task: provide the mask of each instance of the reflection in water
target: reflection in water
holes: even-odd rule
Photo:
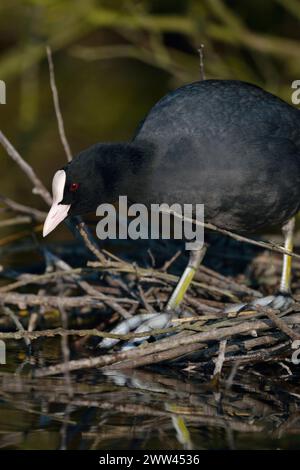
[[[198,372],[189,377],[182,373],[161,369],[154,372],[137,370],[124,372],[112,371],[101,374],[97,371],[91,371],[72,376],[71,386],[72,396],[64,377],[36,379],[4,373],[0,374],[0,448],[27,449],[178,449],[300,448],[300,386],[287,375],[285,380],[277,380],[274,376],[269,379],[258,370],[252,371],[241,370],[233,377],[232,384],[225,380],[217,388]]]

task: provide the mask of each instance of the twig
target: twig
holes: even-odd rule
[[[23,215],[21,216],[17,216],[0,221],[0,228],[14,226],[14,225],[18,225],[27,224],[32,222],[32,218],[28,216]]]
[[[300,339],[300,335],[296,333],[289,327],[288,326],[285,321],[278,317],[275,311],[269,308],[265,308],[260,306],[258,306],[257,310],[265,314],[277,327],[280,330],[288,336],[293,340]]]
[[[19,332],[24,334],[27,332],[26,331],[23,326],[16,314],[10,309],[6,306],[2,305],[2,309],[6,316],[7,315],[13,321],[15,325]],[[30,338],[29,338],[25,336],[27,335],[23,336],[26,346],[29,346],[30,344]],[[2,304],[2,300],[1,298],[1,302]]]
[[[140,296],[141,300],[144,306],[148,312],[149,313],[153,313],[155,312],[153,308],[149,303],[146,297],[143,289],[141,285],[139,283],[138,288],[138,289]]]
[[[33,169],[21,156],[18,152],[9,141],[0,129],[0,142],[5,149],[8,154],[19,166],[22,170],[28,177],[33,184],[34,187],[33,192],[40,195],[47,204],[51,206],[52,199],[50,194],[39,178],[38,178]]]
[[[87,307],[100,309],[102,307],[103,311],[105,311],[104,306],[109,305],[120,314],[126,318],[128,318],[129,314],[125,316],[123,311],[120,313],[121,307],[119,304],[121,302],[131,304],[136,303],[136,301],[129,299],[112,299],[101,294],[95,295],[94,297],[90,296],[62,297],[58,297],[54,295],[43,296],[34,294],[6,293],[1,295],[1,301],[6,304],[25,307],[28,306],[43,306],[55,308],[59,308],[59,301],[64,308],[82,308]]]
[[[221,373],[225,358],[225,354],[227,342],[227,340],[222,340],[220,343],[219,347],[219,351],[217,359],[215,363],[215,366],[213,374],[213,378],[214,378],[218,377]]]
[[[2,195],[0,195],[0,202],[11,209],[16,212],[27,214],[31,216],[33,218],[40,222],[44,221],[47,215],[47,213],[31,207],[30,206],[26,206],[15,201],[9,198]]]
[[[206,79],[205,75],[204,62],[204,44],[202,44],[201,43],[200,48],[198,48],[199,57],[200,63],[199,62],[200,70],[200,80],[202,81]]]
[[[97,247],[91,240],[87,231],[86,225],[84,222],[80,222],[77,226],[78,230],[84,241],[89,250],[90,250],[99,261],[99,262],[103,264],[107,264],[107,260],[106,258]]]
[[[71,151],[70,146],[66,137],[63,118],[61,113],[58,94],[55,80],[54,67],[51,48],[47,45],[46,49],[49,68],[50,82],[51,89],[53,97],[54,107],[57,120],[59,133],[61,141],[67,157],[67,160],[70,161],[72,160],[72,155]]]
[[[182,219],[183,220],[194,224],[222,234],[234,239],[237,241],[242,242],[253,245],[275,252],[283,254],[287,254],[293,257],[300,259],[300,255],[286,249],[270,241],[264,242],[266,241],[257,241],[235,233],[225,229],[220,228],[210,223],[201,222],[201,221],[184,216],[180,214],[175,211],[164,208],[159,210],[164,213],[171,214]]]
[[[181,249],[180,251],[179,249],[170,259],[165,262],[161,269],[161,271],[166,272],[170,267],[182,253]]]
[[[149,335],[149,331],[137,333],[137,332],[130,333],[124,334],[118,334],[106,332],[101,331],[95,328],[91,329],[82,329],[78,330],[74,329],[68,329],[60,328],[50,329],[39,331],[29,331],[21,329],[22,325],[20,324],[20,329],[15,332],[0,332],[0,339],[5,340],[11,339],[18,340],[24,339],[32,340],[36,340],[40,338],[52,338],[56,336],[75,336],[84,337],[86,336],[91,337],[91,336],[103,338],[116,339],[123,341],[128,340],[139,337],[142,338]],[[159,329],[153,330],[154,334],[162,334],[179,331],[180,327],[173,327],[171,328]]]
[[[69,274],[82,274],[85,270],[82,268],[74,268],[67,272],[69,273],[63,271],[49,272],[39,275],[33,275],[25,279],[21,279],[15,282],[9,284],[5,286],[0,287],[0,293],[6,293],[12,291],[30,284],[40,284],[46,281],[53,280],[57,278],[65,277]]]

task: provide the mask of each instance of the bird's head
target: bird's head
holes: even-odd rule
[[[99,205],[104,202],[112,203],[116,201],[119,194],[127,194],[127,190],[131,183],[132,176],[138,171],[141,155],[141,151],[132,145],[123,143],[117,144],[96,144],[80,153],[70,162],[64,167],[55,173],[52,182],[52,204],[44,224],[43,231],[44,237],[54,230],[58,225],[62,221],[69,216],[82,215],[86,213],[95,211]]]

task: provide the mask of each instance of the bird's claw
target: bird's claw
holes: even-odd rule
[[[169,326],[170,321],[172,317],[172,313],[150,313],[137,315],[133,317],[120,323],[117,327],[113,329],[110,333],[118,334],[139,333],[150,333],[142,337],[134,338],[124,344],[122,350],[129,349],[138,345],[149,338],[151,335],[151,331],[158,329],[163,329]],[[121,341],[119,339],[105,338],[99,343],[99,347],[109,349]]]
[[[250,310],[258,310],[259,307],[266,307],[281,311],[287,310],[294,302],[293,298],[288,294],[278,293],[280,294],[266,296],[255,300],[249,303],[234,304],[230,307],[226,308],[225,313],[232,314],[238,314],[243,311]]]

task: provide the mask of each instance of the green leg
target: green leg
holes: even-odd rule
[[[279,292],[275,295],[271,295],[257,299],[248,304],[243,303],[230,306],[230,307],[225,310],[228,313],[234,313],[236,314],[247,309],[252,309],[258,306],[272,308],[281,311],[283,311],[290,307],[293,302],[291,295],[291,277],[292,259],[290,255],[284,254],[283,257],[283,264],[280,285]],[[284,236],[284,248],[288,251],[293,251],[293,237],[295,222],[295,218],[291,218],[282,228]]]
[[[196,250],[192,250],[190,253],[190,256],[188,264],[183,273],[178,283],[167,304],[166,310],[174,310],[178,308],[184,297],[184,296],[190,285],[198,268],[202,261],[206,252],[207,247],[204,244],[202,247]]]
[[[292,260],[291,256],[284,254],[283,257],[283,265],[280,286],[280,292],[284,294],[290,294],[291,288],[291,276]],[[282,228],[284,236],[284,246],[286,250],[291,251],[293,250],[293,239],[295,223],[295,218],[291,218],[283,228]]]

